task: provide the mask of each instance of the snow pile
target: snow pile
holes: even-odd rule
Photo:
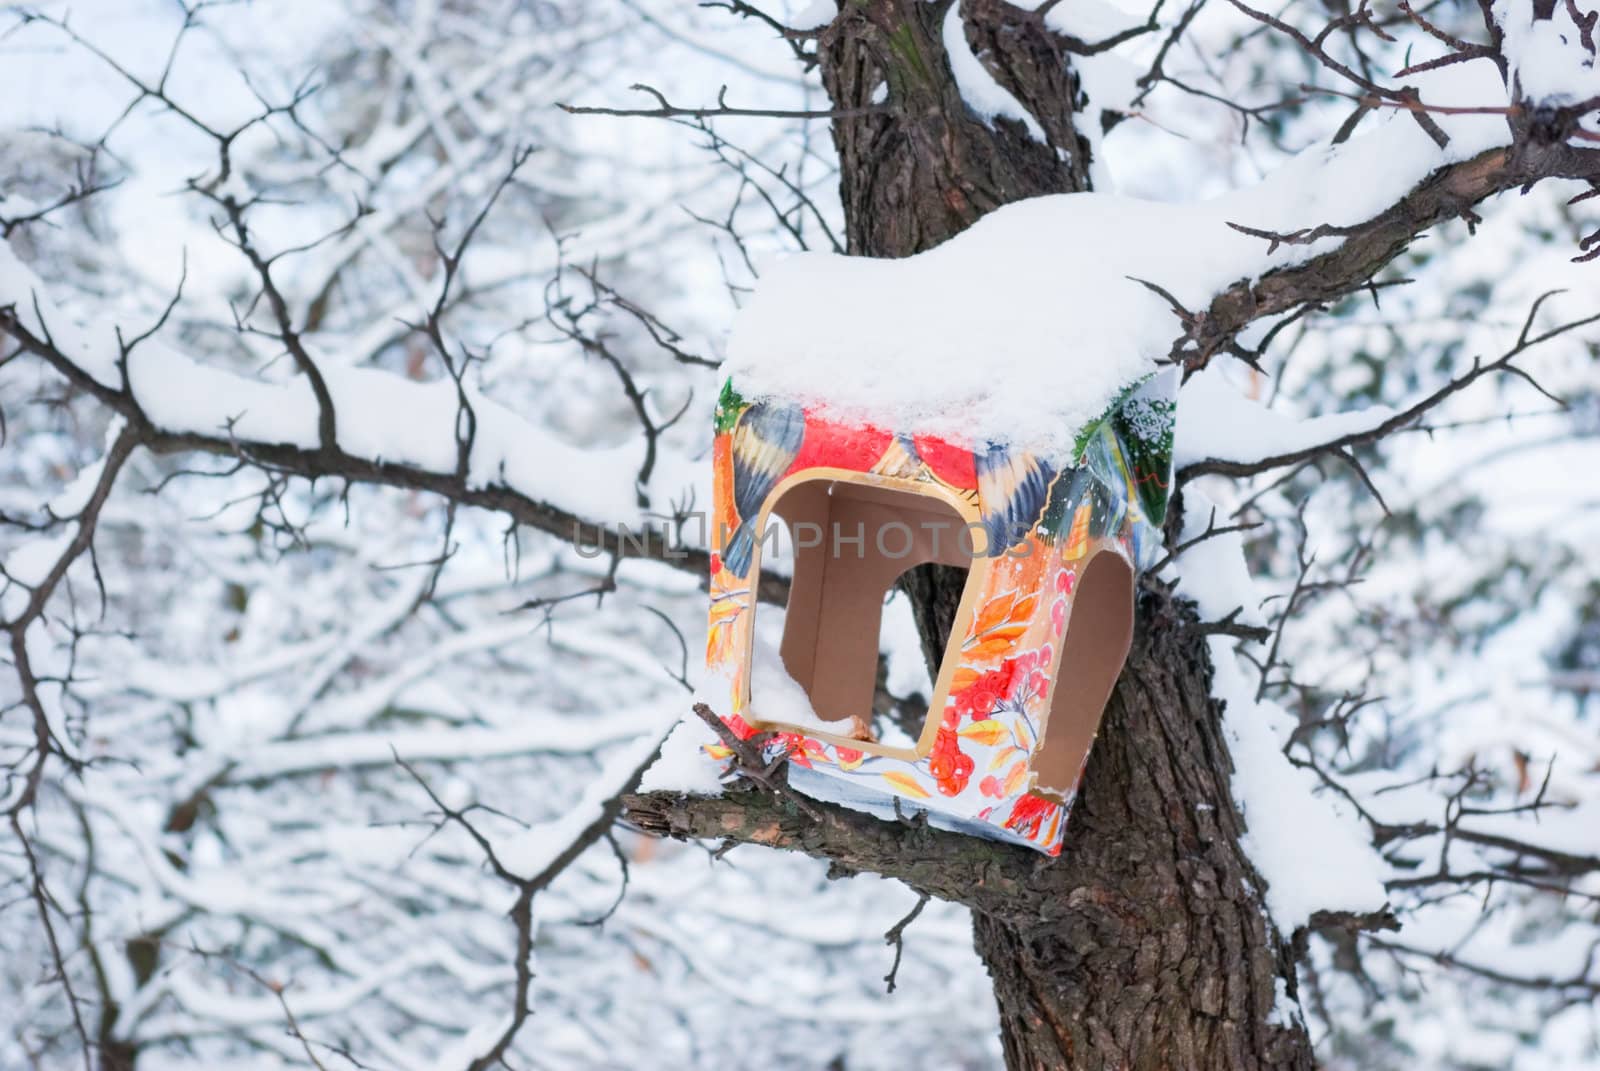
[[[1309,449],[1355,434],[1371,431],[1395,415],[1395,410],[1383,405],[1299,420],[1250,400],[1229,381],[1227,372],[1218,361],[1190,378],[1180,392],[1173,458],[1178,469],[1207,460],[1248,463]]]
[[[33,590],[45,582],[76,536],[76,529],[68,529],[57,533],[42,535],[19,545],[0,561],[4,579],[0,581],[0,621],[8,625],[17,620],[27,610]]]
[[[1236,523],[1197,488],[1191,485],[1184,489],[1184,514],[1179,546],[1192,543],[1177,559],[1176,590],[1180,596],[1194,601],[1203,620],[1220,621],[1235,613],[1238,624],[1263,627],[1266,623],[1260,609],[1260,599],[1255,589],[1245,558],[1242,533],[1237,531],[1204,536],[1210,527],[1227,528]]]
[[[942,28],[942,41],[963,100],[977,114],[990,123],[997,117],[1014,120],[1023,124],[1032,138],[1040,142],[1047,142],[1047,136],[1035,118],[1006,90],[988,72],[972,49],[966,37],[959,2],[949,6]]]
[[[1285,936],[1305,924],[1316,911],[1372,912],[1386,906],[1386,867],[1355,815],[1345,813],[1339,800],[1320,792],[1321,782],[1313,771],[1293,765],[1284,750],[1295,727],[1295,718],[1276,703],[1258,698],[1256,685],[1239,658],[1233,641],[1219,636],[1208,641],[1213,671],[1212,695],[1224,703],[1223,724],[1234,766],[1231,793],[1245,820],[1244,850],[1266,882],[1266,909]],[[1232,616],[1240,624],[1262,627],[1261,599],[1249,573],[1240,532],[1201,537],[1210,526],[1225,528],[1234,522],[1193,485],[1185,489],[1184,525],[1179,543],[1193,542],[1164,573],[1175,576],[1178,595],[1194,601],[1203,620],[1218,621]]]
[[[846,723],[827,721],[817,714],[805,689],[789,674],[778,649],[759,637],[753,637],[750,694],[758,699],[759,707],[752,712],[760,720],[813,731],[835,733]]]
[[[537,877],[577,843],[587,829],[603,819],[606,808],[619,794],[630,791],[638,784],[661,749],[670,724],[669,717],[658,717],[655,729],[607,756],[598,774],[571,808],[552,820],[532,826],[514,835],[501,839],[494,844],[495,855],[509,871],[525,878]]]
[[[811,31],[818,30],[828,25],[839,14],[838,0],[813,0],[797,13],[785,20],[788,27],[796,31]]]
[[[640,792],[668,791],[691,795],[712,796],[721,795],[720,766],[703,748],[720,742],[713,730],[696,716],[692,714],[678,723],[671,731],[662,745],[659,757],[646,771],[639,785]]]
[[[305,376],[272,382],[199,362],[155,337],[140,343],[127,362],[127,379],[137,403],[156,426],[164,430],[314,449],[318,444],[316,400]],[[502,486],[599,523],[627,523],[639,517],[633,482],[645,450],[639,441],[614,448],[576,448],[468,386],[466,393],[477,422],[467,481],[474,487]],[[435,473],[453,473],[457,466],[458,397],[453,381],[418,382],[378,369],[343,367],[333,360],[318,360],[335,405],[338,445],[351,454],[376,461],[409,465]],[[52,302],[42,281],[0,240],[0,308],[12,306],[22,327],[49,341],[84,374],[108,388],[120,387],[119,346],[115,325],[99,319],[83,324]]]
[[[1295,724],[1293,717],[1276,704],[1255,699],[1255,690],[1228,639],[1217,636],[1208,642],[1214,670],[1213,694],[1225,703],[1223,728],[1228,738],[1235,770],[1231,789],[1246,822],[1245,850],[1267,883],[1266,904],[1274,923],[1285,936],[1305,924],[1319,910],[1365,913],[1381,909],[1387,902],[1384,862],[1371,846],[1355,816],[1346,814],[1333,799],[1315,794],[1320,782],[1312,771],[1294,766],[1282,750]]]
[[[1524,0],[1495,0],[1494,15],[1503,32],[1503,48],[1522,98],[1537,104],[1560,106],[1600,96],[1600,72],[1596,72],[1596,55],[1584,45],[1585,32],[1574,20],[1572,7],[1558,3],[1551,18],[1539,20],[1534,19],[1534,5]]]
[[[1004,206],[935,249],[899,261],[805,253],[772,265],[734,325],[726,368],[745,397],[789,397],[843,420],[901,428],[968,441],[981,437],[1058,455],[1068,453],[1077,430],[1100,414],[1122,389],[1155,369],[1183,331],[1165,299],[1135,279],[1162,287],[1187,309],[1204,309],[1215,294],[1237,281],[1328,252],[1338,239],[1279,247],[1228,227],[1229,222],[1285,233],[1325,223],[1348,225],[1372,218],[1437,168],[1506,142],[1507,129],[1501,116],[1439,116],[1452,141],[1442,151],[1408,114],[1374,117],[1371,131],[1337,146],[1307,150],[1257,186],[1206,202],[1171,204],[1093,193],[1044,197]],[[1424,100],[1439,104],[1478,104],[1504,96],[1497,70],[1485,61],[1448,67],[1421,81]]]

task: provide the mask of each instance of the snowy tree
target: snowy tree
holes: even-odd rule
[[[4,981],[18,1015],[0,1059],[21,1066],[839,1066],[1179,1067],[1586,1066],[1597,1062],[1597,754],[1586,721],[1596,682],[1594,301],[1579,213],[1600,178],[1596,15],[1573,1],[1283,6],[1195,0],[1138,13],[1076,0],[829,0],[810,6],[441,2],[330,5],[153,4],[134,13],[16,9],[4,44],[47,90],[6,120],[0,255],[4,695]],[[663,736],[690,710],[707,550],[693,536],[724,325],[776,250],[901,259],[989,232],[1025,199],[1040,227],[958,272],[1035,274],[992,302],[886,290],[784,307],[781,327],[802,333],[847,307],[878,332],[920,314],[982,326],[1055,301],[1064,362],[1106,359],[1087,340],[1181,368],[1179,479],[1165,562],[1141,582],[1134,648],[1107,712],[1059,859],[803,799],[746,752],[715,788],[694,749],[660,766]],[[904,581],[923,650],[941,651],[962,589],[952,572],[929,565]],[[887,674],[880,699],[915,720],[924,712]],[[888,932],[889,986],[867,944]],[[646,103],[596,103],[635,81]],[[767,573],[762,596],[781,605],[786,577]]]

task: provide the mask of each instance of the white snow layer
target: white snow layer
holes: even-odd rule
[[[828,722],[817,714],[805,689],[788,672],[779,650],[759,636],[754,636],[752,644],[750,695],[759,697],[759,709],[753,709],[754,716],[762,721],[778,723],[796,728],[822,732],[839,732],[840,722]]]
[[[659,757],[644,774],[639,787],[641,792],[668,791],[691,795],[712,796],[721,795],[720,764],[704,751],[704,746],[719,743],[714,731],[695,715],[689,715],[676,725],[663,743]]]
[[[127,362],[127,379],[136,400],[157,428],[307,448],[318,446],[316,399],[304,375],[274,383],[196,361],[155,337],[140,343]],[[639,516],[633,481],[644,452],[642,442],[610,449],[580,448],[565,442],[470,387],[466,391],[477,422],[467,481],[474,487],[499,485],[597,522],[630,522]],[[449,474],[456,470],[458,401],[452,381],[417,382],[382,370],[345,367],[325,359],[319,364],[335,404],[338,446],[357,456]],[[82,324],[52,302],[42,281],[0,240],[0,307],[13,306],[21,326],[53,343],[77,368],[106,387],[120,387],[116,325],[102,319]]]
[[[1309,449],[1378,427],[1395,415],[1395,410],[1383,405],[1300,420],[1249,399],[1229,379],[1228,371],[1218,361],[1190,378],[1180,391],[1173,460],[1179,469],[1194,463],[1210,460],[1248,463]]]
[[[1236,531],[1202,537],[1212,526],[1218,529],[1231,527],[1235,522],[1196,487],[1189,485],[1184,489],[1184,516],[1178,545],[1191,544],[1176,559],[1176,591],[1183,597],[1194,601],[1203,621],[1220,621],[1235,613],[1238,624],[1263,627],[1267,622],[1261,612],[1260,599],[1249,572],[1244,552],[1242,532]]]
[[[991,75],[973,51],[966,37],[959,3],[952,3],[946,15],[942,29],[943,44],[951,65],[951,70],[964,102],[989,124],[998,117],[1021,122],[1032,137],[1039,142],[1047,142],[1047,136],[1035,118],[1006,90]]]
[[[1557,105],[1585,100],[1600,95],[1600,73],[1596,69],[1596,57],[1582,46],[1583,32],[1573,19],[1571,10],[1565,5],[1558,4],[1552,18],[1535,21],[1534,5],[1526,0],[1496,0],[1492,11],[1504,34],[1503,48],[1523,97],[1537,104]]]
[[[797,31],[807,31],[818,30],[832,22],[839,12],[837,0],[813,0],[796,14],[787,19],[789,29]]]
[[[1266,904],[1274,923],[1285,936],[1302,926],[1319,910],[1365,913],[1381,909],[1387,901],[1384,863],[1370,844],[1357,818],[1344,812],[1336,800],[1316,794],[1320,783],[1313,771],[1292,765],[1282,750],[1296,723],[1290,714],[1270,701],[1259,701],[1230,640],[1217,636],[1208,641],[1214,670],[1213,694],[1225,703],[1223,724],[1235,768],[1231,789],[1248,828],[1243,841],[1246,852],[1267,883]]]
[[[657,755],[673,723],[672,712],[678,709],[675,701],[659,708],[654,729],[608,755],[600,771],[579,800],[560,816],[499,840],[494,845],[496,857],[509,871],[526,878],[537,876],[574,845],[589,827],[602,819],[606,807],[618,794],[629,790],[636,774],[648,773],[647,762]]]
[[[1372,218],[1437,168],[1507,142],[1504,118],[1478,115],[1436,117],[1452,139],[1442,151],[1407,113],[1369,119],[1373,129],[1339,146],[1312,148],[1282,166],[1261,184],[1206,202],[1171,204],[1089,193],[1036,198],[1002,207],[935,249],[899,261],[806,252],[769,265],[753,297],[735,320],[726,369],[744,396],[792,398],[841,419],[969,441],[988,438],[1059,456],[1068,452],[1076,432],[1170,352],[1182,330],[1167,301],[1133,278],[1159,285],[1189,309],[1204,309],[1214,295],[1236,281],[1335,249],[1338,238],[1268,251],[1269,243],[1231,229],[1228,222],[1282,233],[1326,223],[1348,225]],[[1422,99],[1429,104],[1481,104],[1505,99],[1494,65],[1473,61],[1421,78]]]

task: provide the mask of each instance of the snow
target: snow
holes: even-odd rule
[[[1189,378],[1180,392],[1174,447],[1174,464],[1179,468],[1207,460],[1247,463],[1309,449],[1378,427],[1396,414],[1385,405],[1300,420],[1249,399],[1230,380],[1231,370],[1216,362]]]
[[[467,761],[481,764],[502,756],[533,753],[576,755],[656,731],[660,720],[656,711],[645,708],[617,711],[602,724],[579,729],[553,712],[521,708],[517,710],[518,720],[502,728],[465,727],[444,734],[433,728],[408,730],[346,731],[262,742],[258,737],[237,748],[218,747],[234,741],[205,741],[205,756],[236,765],[241,777],[266,779],[292,773],[330,768],[349,769],[390,765],[396,752],[412,761]]]
[[[544,871],[592,825],[601,818],[605,804],[635,786],[658,754],[673,722],[667,717],[658,716],[656,728],[610,754],[579,800],[556,818],[533,826],[494,844],[495,855],[508,870],[525,878],[535,877]],[[676,707],[663,707],[663,713]]]
[[[35,538],[22,543],[4,560],[4,573],[7,578],[17,583],[31,587],[37,586],[44,581],[75,538],[76,532],[71,529]]]
[[[1292,765],[1282,749],[1295,724],[1293,717],[1273,702],[1256,700],[1254,687],[1228,638],[1214,637],[1208,642],[1214,671],[1213,694],[1225,704],[1223,724],[1235,768],[1231,789],[1246,822],[1245,851],[1267,883],[1266,906],[1279,931],[1286,935],[1307,924],[1312,914],[1322,910],[1362,913],[1380,910],[1388,902],[1384,886],[1386,869],[1355,816],[1346,814],[1338,802],[1316,792],[1320,782],[1312,771]]]
[[[667,791],[689,795],[716,796],[722,793],[719,763],[706,753],[705,746],[719,743],[716,733],[697,716],[688,716],[675,725],[662,745],[659,757],[645,772],[639,787],[642,792]]]
[[[779,397],[797,400],[840,420],[904,428],[964,441],[983,438],[1060,456],[1068,452],[1078,429],[1100,415],[1121,390],[1155,370],[1183,332],[1167,301],[1133,279],[1143,279],[1167,289],[1186,309],[1201,309],[1233,282],[1311,258],[1338,246],[1338,238],[1277,248],[1228,226],[1229,222],[1284,233],[1326,223],[1346,225],[1373,217],[1437,168],[1506,142],[1505,122],[1496,116],[1442,116],[1451,141],[1442,151],[1408,115],[1387,115],[1344,145],[1308,149],[1254,187],[1202,202],[1175,205],[1094,192],[1043,197],[1003,206],[933,250],[895,261],[804,252],[767,267],[752,298],[735,320],[725,368],[746,398]],[[1503,91],[1493,64],[1474,61],[1418,79],[1425,101],[1443,104],[1499,99]]]
[[[1274,978],[1275,988],[1274,1005],[1267,1017],[1267,1023],[1287,1028],[1291,1028],[1301,1021],[1301,1014],[1299,1004],[1289,993],[1286,980],[1280,975]]]
[[[1600,73],[1595,70],[1596,57],[1582,46],[1582,30],[1573,21],[1572,12],[1567,5],[1557,3],[1552,19],[1534,20],[1534,5],[1524,0],[1496,0],[1493,13],[1504,34],[1503,49],[1524,99],[1539,104],[1559,106],[1600,95]]]
[[[806,7],[786,20],[788,28],[798,31],[809,31],[819,29],[829,24],[838,15],[839,9],[837,0],[813,0]]]
[[[1283,751],[1297,723],[1278,703],[1256,697],[1257,689],[1229,638],[1218,636],[1208,641],[1213,669],[1213,695],[1224,703],[1223,729],[1229,741],[1234,767],[1232,793],[1247,825],[1243,848],[1266,882],[1265,904],[1278,929],[1286,935],[1307,924],[1312,914],[1321,910],[1363,913],[1378,910],[1388,902],[1383,882],[1388,871],[1355,815],[1346,814],[1340,801],[1320,793],[1321,781],[1311,770],[1295,766]],[[1236,522],[1192,484],[1184,489],[1184,515],[1180,543],[1200,540],[1181,552],[1164,572],[1175,577],[1177,594],[1194,601],[1203,620],[1216,621],[1233,614],[1237,623],[1265,626],[1260,597],[1246,563],[1242,533],[1232,532],[1200,538],[1211,527],[1227,527]],[[1248,405],[1223,387],[1226,408]],[[1281,427],[1262,420],[1269,433],[1298,427],[1293,421]],[[1252,416],[1234,414],[1251,428]],[[1208,419],[1218,414],[1203,404]]]
[[[60,311],[49,298],[47,289],[36,274],[16,256],[6,241],[0,239],[0,308],[11,304],[20,323],[41,336],[48,337],[78,368],[103,385],[116,386],[118,382],[115,360],[115,332],[102,332],[100,339],[94,339]]]
[[[902,590],[895,588],[885,603],[880,628],[880,650],[886,661],[885,687],[893,696],[904,697],[915,695],[932,698],[933,683],[923,651],[910,600]]]
[[[964,31],[959,3],[950,6],[942,26],[942,41],[963,101],[991,127],[998,117],[1020,122],[1035,141],[1048,142],[1048,137],[1034,116],[1008,91],[995,80],[972,49]],[[1088,56],[1074,57],[1073,65],[1090,107],[1117,112],[1128,110],[1139,89],[1137,79],[1145,71],[1125,58],[1109,51]],[[1056,6],[1046,16],[1047,27],[1090,43],[1109,38],[1143,21],[1143,17],[1094,0]],[[1079,124],[1078,134],[1088,141],[1093,188],[1107,193],[1115,187],[1102,148],[1104,133],[1098,117]],[[1011,6],[1035,11],[1044,0],[1021,0]],[[1058,147],[1057,152],[1065,155],[1069,149]]]
[[[1194,601],[1203,621],[1221,621],[1234,612],[1238,623],[1253,626],[1266,625],[1244,554],[1243,533],[1237,531],[1212,535],[1190,546],[1175,558],[1176,588],[1178,595]],[[1226,528],[1236,523],[1198,488],[1191,485],[1185,488],[1183,525],[1179,541],[1180,545],[1199,539],[1209,527]]]
[[[952,3],[947,11],[942,30],[943,45],[950,61],[951,69],[964,102],[977,114],[992,125],[994,118],[1005,118],[1022,123],[1032,138],[1040,142],[1047,142],[1047,136],[1034,117],[1007,91],[993,78],[973,51],[965,34],[960,3]]]
[[[154,337],[138,345],[126,363],[133,396],[153,423],[160,429],[311,449],[318,445],[316,400],[304,376],[276,382],[252,377],[195,360]],[[502,486],[598,523],[635,523],[639,514],[633,479],[644,453],[639,441],[612,448],[573,446],[468,386],[466,393],[476,417],[476,434],[467,475],[472,487]],[[453,473],[457,466],[456,430],[459,406],[455,383],[445,379],[422,383],[379,369],[343,367],[327,357],[316,357],[334,402],[338,444],[348,452],[370,460],[408,465],[439,473]],[[0,240],[0,306],[13,304],[24,327],[53,341],[76,366],[104,386],[119,387],[117,334],[108,322],[80,323],[53,303],[43,282]]]
[[[124,428],[124,422],[119,416],[108,421],[104,442],[105,453],[89,464],[85,465],[63,489],[47,503],[46,508],[51,515],[60,518],[75,518],[86,508],[101,478],[111,447]]]
[[[826,721],[816,713],[804,688],[788,673],[778,649],[758,635],[752,644],[751,683],[750,690],[754,715],[760,720],[820,732],[838,732],[842,723]]]
[[[1091,44],[1108,39],[1144,22],[1147,14],[1138,14],[1103,0],[1072,0],[1072,2],[1058,3],[1047,13],[1045,23],[1051,29]],[[1010,5],[1025,10],[1037,10],[1046,0],[1020,0]]]

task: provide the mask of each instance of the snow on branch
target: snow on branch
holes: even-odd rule
[[[1560,292],[1550,291],[1534,300],[1515,342],[1494,359],[1475,358],[1468,369],[1427,394],[1397,409],[1382,405],[1297,421],[1245,398],[1228,385],[1220,370],[1208,369],[1192,377],[1181,392],[1174,457],[1183,479],[1209,474],[1246,477],[1306,462],[1325,455],[1345,455],[1354,447],[1373,444],[1390,435],[1416,425],[1425,415],[1487,375],[1506,374],[1521,379],[1558,406],[1565,402],[1549,393],[1515,361],[1537,346],[1600,321],[1600,313],[1576,318],[1535,333],[1534,325],[1542,306]]]
[[[616,526],[642,523],[635,478],[645,454],[639,446],[581,450],[530,423],[462,381],[419,383],[382,370],[345,367],[318,360],[303,339],[295,343],[318,379],[302,376],[278,383],[248,377],[198,361],[147,332],[128,339],[118,328],[101,322],[76,323],[51,300],[45,285],[0,242],[0,329],[75,385],[89,392],[124,419],[134,442],[159,452],[199,451],[237,458],[278,472],[310,478],[328,477],[432,491],[458,503],[507,513],[520,524],[617,555],[645,557],[697,571],[703,567],[703,551],[672,548],[660,534],[642,530],[637,540],[623,540]],[[470,438],[457,437],[470,418]]]

